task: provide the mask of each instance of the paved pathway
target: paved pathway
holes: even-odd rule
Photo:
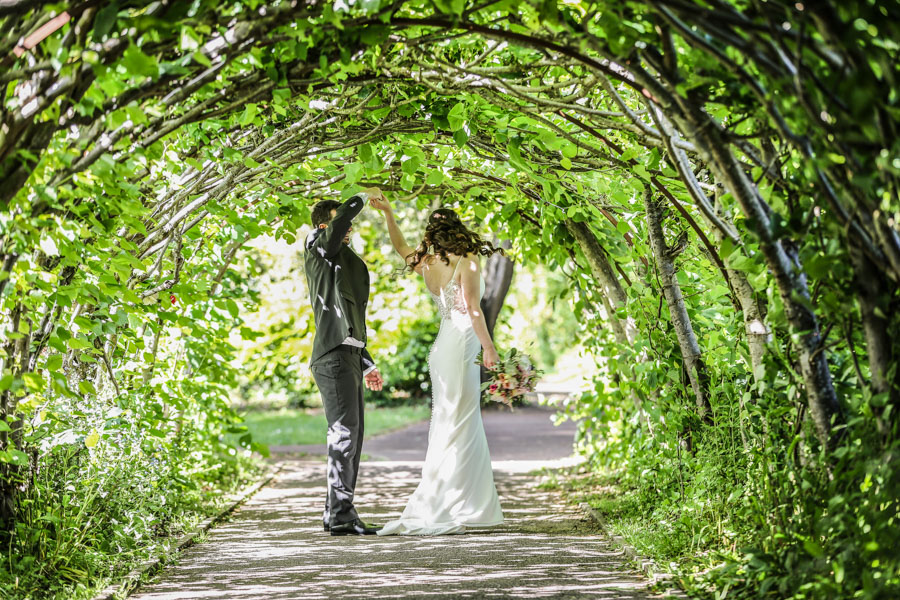
[[[644,599],[658,597],[647,591],[648,581],[635,571],[590,520],[552,493],[539,488],[535,467],[563,465],[571,451],[572,428],[554,429],[548,412],[534,409],[511,413],[485,412],[485,423],[494,462],[495,478],[506,518],[505,525],[460,535],[426,538],[369,536],[332,538],[321,530],[320,520],[324,488],[322,458],[286,459],[281,474],[240,509],[231,520],[216,527],[205,542],[186,549],[179,560],[132,596],[141,600],[208,599],[251,600],[425,598],[477,598]],[[361,468],[356,503],[364,519],[381,522],[398,515],[420,476],[424,425],[369,441],[364,450],[372,456],[395,459],[365,461]]]
[[[568,420],[557,426],[552,426],[553,410],[535,406],[525,406],[511,411],[503,407],[485,409],[482,414],[492,459],[497,460],[547,460],[560,459],[571,455],[576,425]],[[373,459],[424,461],[429,427],[429,422],[425,421],[395,432],[383,435],[365,442],[363,448],[364,453]],[[276,454],[295,454],[326,455],[326,449],[323,443],[309,445],[273,446],[269,449]]]

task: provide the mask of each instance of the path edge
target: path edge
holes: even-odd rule
[[[176,539],[174,545],[166,547],[133,569],[117,582],[111,584],[93,596],[90,600],[123,600],[139,587],[144,578],[154,574],[184,549],[193,544],[198,536],[208,531],[216,524],[224,519],[274,479],[282,469],[283,465],[277,464],[270,467],[260,479],[247,488],[229,497],[224,508],[216,514],[206,518],[189,531]]]
[[[621,548],[625,556],[632,560],[637,564],[640,571],[655,584],[662,582],[672,582],[672,574],[662,569],[651,559],[640,555],[635,548],[626,542],[622,536],[613,533],[606,520],[599,511],[585,502],[580,502],[579,507],[586,515],[597,523],[617,546]],[[683,591],[676,587],[665,591],[667,595],[683,598],[687,598]]]

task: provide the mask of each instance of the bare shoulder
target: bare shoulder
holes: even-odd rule
[[[459,256],[459,270],[461,273],[466,272],[470,272],[477,273],[480,269],[480,258],[478,254],[467,254]]]
[[[469,254],[463,255],[460,258],[461,261],[465,261],[466,263],[473,264],[479,267],[481,263],[481,259],[480,255],[473,253]]]

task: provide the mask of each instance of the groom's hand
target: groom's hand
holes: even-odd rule
[[[367,188],[362,191],[367,194],[367,195],[370,200],[374,198],[379,198],[383,199],[384,197],[382,191],[377,187],[370,187],[372,188]]]
[[[378,369],[374,369],[366,375],[364,377],[365,384],[368,389],[372,391],[381,391],[383,387],[383,379]]]

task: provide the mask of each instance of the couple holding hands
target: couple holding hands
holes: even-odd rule
[[[322,200],[313,207],[311,218],[314,229],[305,240],[305,268],[316,327],[311,362],[312,373],[320,391],[327,421],[327,495],[323,519],[324,529],[334,535],[434,535],[462,533],[469,527],[490,527],[504,522],[494,482],[490,457],[480,411],[480,370],[475,358],[481,350],[486,367],[499,360],[479,304],[485,288],[479,258],[500,251],[466,227],[454,211],[443,207],[430,213],[421,242],[415,247],[409,246],[400,231],[389,203],[378,188],[368,188],[344,201]],[[361,521],[353,503],[364,432],[364,387],[380,391],[384,380],[367,349],[365,319],[370,280],[366,264],[349,246],[353,220],[367,204],[383,213],[392,246],[405,261],[406,268],[422,277],[441,314],[440,329],[428,357],[432,391],[432,417],[421,480],[399,518],[380,527]]]

